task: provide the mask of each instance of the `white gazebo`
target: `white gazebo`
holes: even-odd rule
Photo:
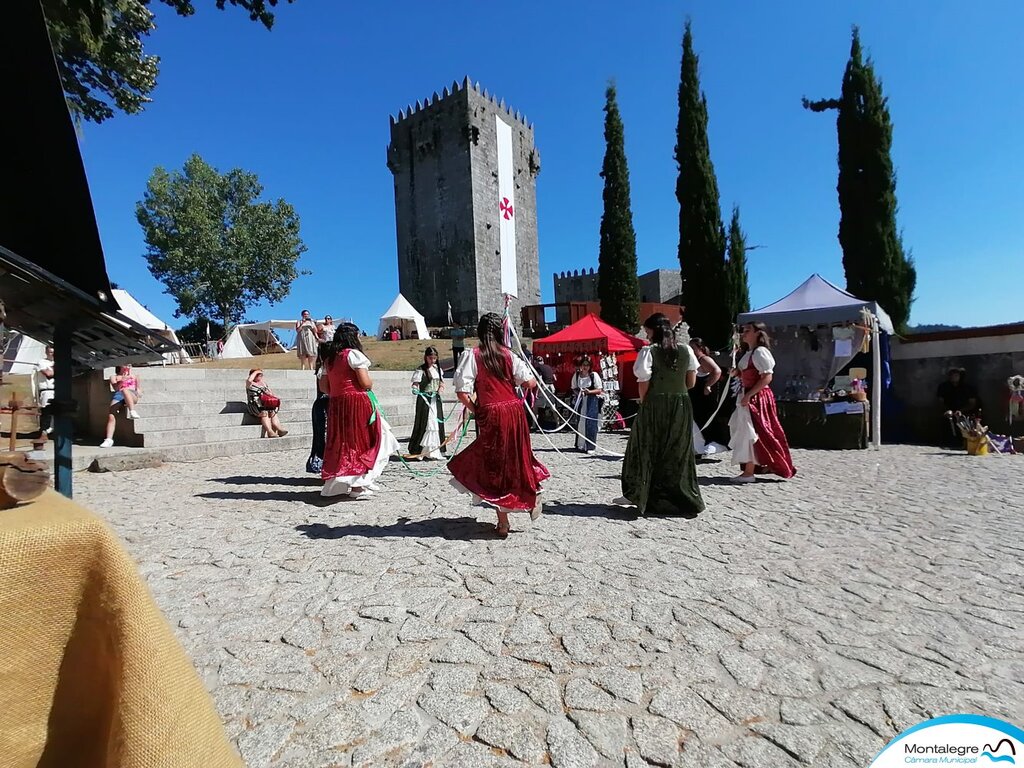
[[[400,328],[404,339],[414,338],[413,333],[415,332],[415,338],[422,339],[431,339],[423,315],[417,311],[400,292],[386,312],[381,315],[377,333],[379,339],[386,329],[391,326]]]
[[[881,439],[881,368],[880,333],[894,334],[892,322],[886,311],[875,302],[861,299],[834,285],[817,274],[813,274],[806,281],[785,297],[764,307],[739,315],[738,323],[761,323],[774,328],[784,327],[853,324],[867,321],[871,337],[872,360],[871,409],[871,433],[873,446],[879,447]]]

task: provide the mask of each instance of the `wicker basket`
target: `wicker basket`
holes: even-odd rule
[[[851,400],[859,402],[863,402],[867,400],[867,393],[863,391],[854,391],[849,394]]]

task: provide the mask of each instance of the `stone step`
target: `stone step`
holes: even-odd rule
[[[259,437],[262,427],[256,419],[247,414],[232,414],[141,418],[133,421],[132,426],[136,435],[141,435],[145,447],[152,448]],[[280,424],[291,433],[306,435],[311,434],[312,424],[309,409],[304,409],[300,412],[292,411],[279,413]],[[382,407],[391,427],[411,427],[415,418],[415,408],[404,405],[393,408]],[[221,420],[214,423],[210,420]]]
[[[240,382],[243,386],[248,374],[248,369],[225,369],[199,368],[188,366],[167,366],[140,369],[139,372],[144,388],[149,380],[154,382],[177,381]],[[313,376],[311,371],[290,370],[266,370],[265,374],[272,387],[277,383],[304,383],[312,380]],[[371,369],[370,374],[375,386],[379,383],[403,382],[407,384],[411,379],[412,371],[388,371]],[[114,371],[109,368],[104,376],[108,378]]]
[[[239,399],[217,400],[182,400],[163,402],[151,402],[147,398],[137,406],[141,421],[151,417],[195,416],[200,415],[212,416],[232,414],[239,415],[247,413],[246,403]],[[415,402],[412,396],[404,392],[398,395],[377,394],[379,404],[388,414],[407,409],[414,413]],[[281,413],[309,413],[312,403],[312,395],[308,399],[298,400],[283,400]],[[445,397],[443,401],[446,412],[456,405],[458,401]]]
[[[201,429],[205,428],[239,426],[258,423],[257,419],[249,414],[244,407],[214,412],[197,411],[193,408],[184,409],[177,413],[169,415],[155,415],[156,405],[144,408],[140,405],[140,418],[135,420],[133,426],[136,432],[144,434],[164,430]],[[279,418],[285,425],[310,420],[311,416],[310,407],[303,406],[295,408],[282,408],[279,414]]]
[[[245,388],[232,385],[198,386],[190,382],[168,382],[144,388],[141,403],[192,401],[213,401],[242,400],[245,396]],[[304,386],[289,386],[274,386],[271,391],[283,401],[298,400],[311,402],[316,392],[315,386],[311,384]],[[378,399],[399,397],[412,399],[411,390],[407,384],[373,388]],[[453,394],[444,392],[443,399],[455,399]]]

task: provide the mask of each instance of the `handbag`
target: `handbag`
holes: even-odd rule
[[[259,401],[261,409],[280,409],[281,402],[279,398],[271,394],[264,392],[259,396]]]

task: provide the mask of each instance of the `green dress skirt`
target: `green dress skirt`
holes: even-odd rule
[[[622,473],[622,490],[624,496],[638,507],[640,514],[696,515],[705,508],[698,483],[693,442],[693,419],[691,402],[686,385],[685,354],[681,355],[674,369],[665,361],[662,350],[657,348],[652,351],[652,374],[648,391],[635,419],[627,446]]]

